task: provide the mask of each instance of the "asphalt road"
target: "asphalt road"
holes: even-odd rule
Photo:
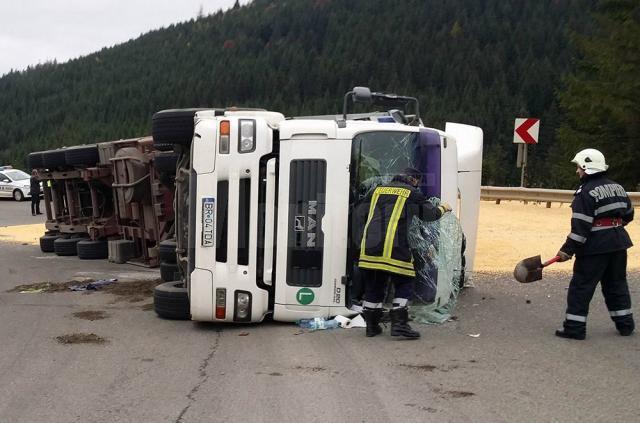
[[[103,261],[89,262],[40,253],[38,246],[0,243],[0,398],[0,422],[390,422],[564,422],[637,421],[640,411],[640,336],[620,337],[612,326],[598,292],[592,306],[587,341],[562,340],[552,335],[562,319],[568,276],[550,272],[543,282],[519,286],[506,274],[480,274],[462,294],[455,320],[439,326],[417,326],[424,337],[418,341],[394,341],[386,334],[375,338],[365,338],[363,329],[336,330],[301,333],[294,325],[273,323],[245,326],[227,326],[158,319],[148,308],[151,298],[131,303],[104,292],[20,293],[6,292],[17,285],[47,281],[62,282],[77,277],[117,277],[123,285],[128,280],[158,277],[158,271]],[[93,333],[107,340],[105,344],[60,344],[55,337],[76,333]],[[91,321],[79,319],[72,314],[84,311],[104,311],[106,319]],[[640,273],[630,275],[633,299],[637,305]],[[0,201],[0,216],[11,216],[13,204]]]
[[[30,208],[31,202],[29,198],[27,201],[18,202],[8,198],[0,198],[0,227],[4,226],[34,224],[34,223],[45,222],[46,219],[45,214],[44,201],[41,200],[40,204],[43,215],[32,216]]]

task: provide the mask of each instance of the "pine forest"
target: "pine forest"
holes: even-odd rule
[[[443,128],[446,121],[476,125],[484,130],[483,185],[516,186],[521,182],[513,139],[515,117],[533,117],[541,119],[539,144],[529,148],[527,186],[570,189],[578,185],[571,159],[579,149],[590,147],[601,149],[611,164],[610,175],[632,192],[640,190],[640,2],[636,0],[405,0],[394,2],[379,0],[255,0],[248,4],[153,31],[127,42],[65,63],[44,63],[0,76],[0,163],[25,168],[25,157],[30,151],[149,135],[153,113],[162,109],[188,107],[256,107],[283,112],[286,116],[340,113],[344,93],[356,86],[367,86],[376,91],[415,96],[420,100],[422,118],[427,126]]]

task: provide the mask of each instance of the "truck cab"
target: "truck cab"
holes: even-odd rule
[[[362,215],[366,215],[367,193],[410,165],[424,173],[422,191],[429,197],[436,197],[453,205],[465,232],[467,273],[472,269],[479,207],[482,131],[472,126],[448,123],[443,131],[425,127],[419,119],[417,99],[374,93],[364,88],[357,88],[346,94],[343,115],[303,117],[286,119],[281,113],[262,110],[212,109],[184,113],[193,119],[193,138],[180,159],[176,185],[176,220],[177,252],[191,320],[222,322],[258,322],[270,317],[278,321],[294,321],[303,318],[353,314],[352,299],[358,276],[356,265],[358,255]],[[347,114],[348,101],[395,107],[384,112]],[[413,116],[405,109],[415,103]],[[163,119],[160,111],[154,119]]]

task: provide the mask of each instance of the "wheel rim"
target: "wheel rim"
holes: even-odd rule
[[[17,201],[21,201],[23,198],[22,192],[18,190],[17,189],[14,193],[14,200]]]

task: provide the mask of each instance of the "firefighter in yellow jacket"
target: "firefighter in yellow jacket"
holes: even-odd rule
[[[391,320],[391,335],[410,339],[420,338],[420,333],[412,329],[408,323],[408,304],[414,293],[415,272],[411,250],[408,241],[408,228],[414,215],[425,221],[432,221],[440,218],[452,209],[446,202],[435,208],[418,189],[421,179],[421,172],[412,168],[406,168],[402,174],[395,176],[390,183],[376,188],[371,197],[368,215],[363,233],[358,264],[365,287],[363,316],[366,322],[366,337],[372,337],[381,333],[380,321],[383,313],[382,306],[384,299],[387,279],[394,285],[393,309],[389,312]]]

